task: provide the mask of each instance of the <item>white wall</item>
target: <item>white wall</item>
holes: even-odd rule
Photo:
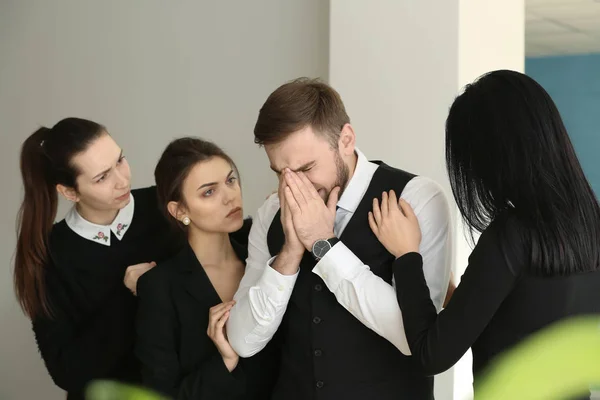
[[[430,177],[448,188],[444,160],[444,134],[443,127],[448,107],[456,93],[458,68],[457,62],[458,8],[455,1],[419,1],[377,0],[369,2],[358,0],[332,0],[330,14],[330,82],[340,92],[357,134],[358,146],[372,159],[379,158],[397,167]]]
[[[493,0],[459,0],[459,68],[458,83],[461,88],[486,72],[499,69],[509,69],[524,72],[525,62],[525,7],[524,0],[504,0],[500,2]]]
[[[0,5],[0,173],[3,196],[0,214],[0,253],[4,265],[0,275],[0,400],[64,399],[64,394],[53,386],[37,353],[28,321],[19,310],[12,289],[12,259],[15,243],[14,220],[22,196],[18,165],[18,154],[22,141],[41,124],[50,125],[67,116],[87,117],[105,124],[124,150],[132,166],[134,187],[152,184],[154,163],[169,140],[184,135],[198,135],[215,141],[228,151],[242,171],[246,212],[252,214],[276,185],[263,151],[253,144],[253,126],[260,107],[269,93],[284,81],[303,75],[328,78],[328,0],[255,0],[248,2],[182,0],[171,2],[161,0],[95,1],[65,0],[1,0]]]

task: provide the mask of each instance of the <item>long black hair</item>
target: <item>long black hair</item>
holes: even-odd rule
[[[548,93],[532,78],[514,71],[500,70],[486,74],[470,85],[453,101],[446,124],[446,160],[452,191],[463,219],[471,230],[481,232],[496,218],[507,211],[515,216],[524,230],[526,239],[529,243],[531,272],[543,275],[562,275],[599,269],[600,255],[600,209],[597,198],[584,174],[558,110]]]

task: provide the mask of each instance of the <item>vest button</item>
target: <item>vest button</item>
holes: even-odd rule
[[[314,355],[315,357],[319,357],[322,356],[322,350],[318,349],[314,350]]]
[[[314,317],[313,319],[313,323],[318,324],[321,322],[321,318],[319,317]]]
[[[316,284],[314,287],[315,290],[317,291],[321,291],[323,287],[322,286],[321,284]]]
[[[324,384],[324,382],[322,381],[317,381],[316,383],[316,387],[319,389],[323,388]]]

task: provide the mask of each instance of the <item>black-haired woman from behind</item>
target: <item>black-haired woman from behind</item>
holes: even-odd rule
[[[423,275],[421,255],[417,252],[421,232],[410,206],[391,195],[375,206],[370,217],[371,227],[380,240],[397,258],[393,266],[399,304],[402,310],[406,333],[413,356],[429,375],[439,374],[451,367],[472,347],[475,394],[481,374],[495,357],[530,335],[558,321],[577,315],[600,314],[600,209],[597,198],[585,176],[556,106],[546,91],[530,77],[517,72],[504,70],[488,73],[471,85],[453,102],[446,124],[446,159],[452,190],[462,217],[468,227],[481,235],[470,257],[468,266],[446,308],[438,314],[431,303]]]

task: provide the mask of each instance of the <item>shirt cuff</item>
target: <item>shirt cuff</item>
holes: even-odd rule
[[[321,277],[331,292],[336,292],[342,281],[350,281],[369,268],[349,249],[341,242],[337,242],[316,265],[313,269],[313,273]]]
[[[292,275],[285,275],[281,274],[271,267],[272,264],[276,258],[276,256],[268,260],[267,265],[257,285],[268,298],[278,305],[287,304],[290,297],[299,274],[299,271]]]

